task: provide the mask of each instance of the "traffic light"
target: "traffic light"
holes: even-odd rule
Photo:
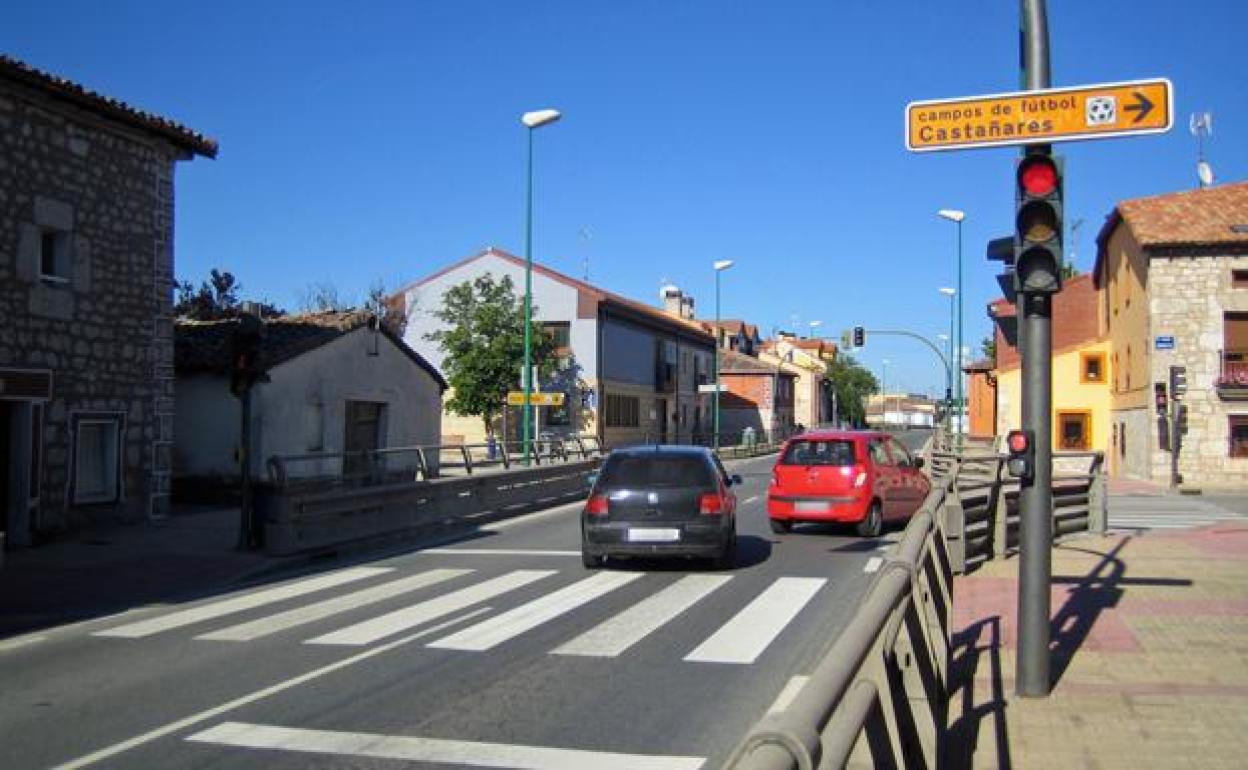
[[[1168,409],[1167,388],[1165,383],[1161,382],[1154,382],[1155,405],[1157,413],[1162,416],[1166,416]]]
[[[242,397],[257,381],[264,381],[260,360],[261,346],[264,334],[263,322],[256,316],[246,313],[240,316],[238,325],[234,330],[231,340],[230,389],[233,396]]]
[[[1035,456],[1034,431],[1030,430],[1011,430],[1007,436],[1007,447],[1009,452],[1007,466],[1010,475],[1025,481],[1031,481],[1034,477]]]
[[[1061,290],[1062,242],[1062,229],[1063,163],[1061,158],[1044,153],[1032,152],[1018,159],[1016,169],[1016,229],[1014,242],[1015,264],[1014,282],[1016,291],[1031,294],[1052,294]]]
[[[857,326],[853,328],[853,346],[859,348],[864,346],[865,342],[865,327]]]
[[[1175,401],[1180,400],[1187,390],[1186,369],[1184,366],[1171,365],[1169,369],[1170,381],[1170,392]]]

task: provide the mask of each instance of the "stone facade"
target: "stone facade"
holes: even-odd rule
[[[29,526],[34,535],[64,530],[100,517],[129,519],[162,515],[168,510],[173,438],[174,386],[171,306],[173,274],[174,164],[191,154],[176,141],[121,119],[90,109],[91,93],[71,99],[8,76],[0,78],[0,309],[0,371],[35,370],[51,372],[53,393],[39,404],[33,437],[42,444],[32,477],[38,480]],[[106,447],[102,458],[114,469],[101,494],[88,495],[76,487],[75,465],[80,431]]]
[[[1179,471],[1186,483],[1212,487],[1248,487],[1248,459],[1229,457],[1228,415],[1248,415],[1248,402],[1222,400],[1215,385],[1221,371],[1225,312],[1248,312],[1248,289],[1233,287],[1233,270],[1248,270],[1248,256],[1212,255],[1200,256],[1154,256],[1150,261],[1148,280],[1149,312],[1152,336],[1174,336],[1173,350],[1152,350],[1150,360],[1151,382],[1168,382],[1170,365],[1186,366],[1188,390],[1183,400],[1188,409],[1188,427],[1179,456]],[[1156,419],[1147,421],[1151,423],[1148,476],[1157,481],[1170,480],[1171,453],[1159,449],[1158,428]]]

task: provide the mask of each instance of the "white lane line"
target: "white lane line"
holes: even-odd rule
[[[38,643],[46,640],[48,638],[43,635],[29,635],[5,641],[0,643],[0,652],[7,652]]]
[[[685,657],[685,661],[742,664],[752,663],[783,630],[828,580],[821,578],[803,578],[786,577],[778,579],[728,622]]]
[[[689,575],[554,650],[554,654],[608,657],[617,656],[730,580],[732,576]]]
[[[746,504],[751,504],[759,500],[761,498],[756,495],[748,498],[743,502]]]
[[[522,514],[505,520],[480,527],[480,531],[489,532],[497,532],[522,524],[540,521],[574,511],[579,511],[584,504],[583,500],[573,503],[565,504],[539,513],[527,514]]]
[[[420,554],[456,555],[495,556],[578,556],[582,553],[578,550],[535,550],[513,549],[481,549],[459,548],[433,548],[422,550]]]
[[[89,754],[56,766],[51,770],[78,770],[210,719],[342,669],[424,637],[438,633],[459,623],[465,622],[490,611],[490,607],[482,607],[432,627],[303,674],[176,721]]]
[[[879,570],[884,561],[881,557],[871,557],[864,566],[863,571],[866,573],[873,573]]]
[[[501,576],[370,619],[306,641],[305,644],[344,645],[365,645],[498,596],[555,574],[555,570],[517,570]]]
[[[786,684],[768,710],[767,714],[772,714],[782,712],[788,708],[809,679],[809,676],[793,676]]]
[[[479,651],[487,650],[631,582],[641,577],[641,573],[601,572],[552,593],[427,645],[433,648]]]
[[[473,572],[469,569],[435,569],[309,605],[197,636],[199,640],[249,641],[375,603],[415,590],[440,583]]]
[[[626,754],[588,750],[423,738],[411,736],[317,730],[231,722],[224,723],[188,737],[188,741],[257,749],[276,749],[309,753],[388,759],[436,764],[540,770],[582,770],[589,767],[598,770],[697,770],[706,762],[703,757]]]
[[[207,620],[277,602],[393,571],[393,568],[376,568],[360,567],[329,574],[198,606],[185,610],[96,632],[92,635],[108,637],[139,638]]]

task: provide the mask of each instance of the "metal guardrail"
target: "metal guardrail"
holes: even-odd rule
[[[733,752],[725,766],[730,770],[786,770],[843,767],[858,750],[868,752],[874,767],[938,767],[947,719],[949,640],[952,572],[944,537],[936,515],[949,491],[946,485],[937,485],[907,527],[900,541],[876,575],[851,622],[829,650],[789,706],[760,720]]]

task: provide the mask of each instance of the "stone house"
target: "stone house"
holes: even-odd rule
[[[794,417],[795,423],[810,428],[833,420],[833,408],[827,377],[829,364],[835,360],[836,348],[833,343],[819,339],[800,339],[794,336],[781,334],[776,339],[763,342],[758,354],[760,360],[769,363],[783,362],[791,367],[791,371],[795,374]]]
[[[1111,444],[1116,458],[1110,469],[1113,474],[1165,483],[1172,478],[1167,421],[1160,419],[1154,402],[1157,385],[1168,387],[1171,366],[1185,367],[1188,390],[1181,400],[1187,411],[1187,433],[1182,438],[1177,467],[1185,485],[1203,487],[1248,488],[1248,181],[1124,201],[1110,213],[1098,236],[1094,275],[1098,296],[1098,322],[1109,343],[1112,413]]]
[[[10,546],[25,546],[42,536],[96,520],[159,517],[168,511],[174,434],[172,296],[174,277],[174,169],[178,161],[217,156],[217,143],[187,128],[4,56],[0,56],[0,319],[0,524]]]
[[[714,337],[693,318],[693,299],[674,287],[664,287],[663,310],[616,294],[535,263],[532,270],[534,320],[556,339],[562,361],[561,373],[552,381],[538,384],[542,390],[565,392],[565,407],[534,406],[535,427],[557,435],[594,434],[608,446],[644,442],[685,442],[710,432],[710,394],[699,392],[699,386],[711,383]],[[484,275],[511,277],[517,297],[523,297],[525,260],[493,247],[417,281],[396,293],[392,303],[409,319],[404,340],[440,370],[445,353],[425,336],[444,326],[434,315],[442,306],[444,294],[452,287]],[[487,437],[481,418],[443,412],[443,441],[477,443]],[[522,415],[519,407],[510,407],[494,431],[517,441]],[[516,390],[521,389],[521,372],[517,369]]]
[[[264,478],[269,457],[346,453],[393,447],[431,446],[440,443],[441,398],[447,384],[437,370],[367,312],[342,311],[278,317],[266,320],[259,360],[270,381],[255,386],[252,395],[251,457],[253,478]],[[237,319],[204,322],[179,320],[176,325],[176,440],[173,466],[175,489],[192,497],[203,490],[237,484],[239,477],[236,449],[241,443],[241,402],[229,389],[232,337]],[[288,463],[290,477],[334,475],[346,470],[342,456]]]

